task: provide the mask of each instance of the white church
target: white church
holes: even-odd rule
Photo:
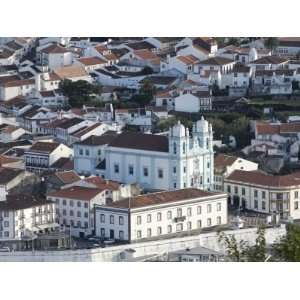
[[[212,190],[214,174],[213,135],[212,126],[203,118],[193,125],[192,133],[184,126],[179,122],[174,126],[170,128],[168,135],[160,135],[125,132],[107,140],[106,145],[102,138],[100,143],[88,143],[84,141],[74,145],[74,155],[75,169],[78,173],[86,175],[93,174],[105,177],[106,179],[113,180],[125,183],[137,183],[142,187],[148,190],[172,190],[192,187],[196,187],[207,190]],[[96,160],[94,156],[101,153],[101,156]],[[92,154],[90,158],[86,154]]]

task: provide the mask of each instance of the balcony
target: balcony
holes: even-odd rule
[[[173,220],[175,223],[182,222],[186,220],[186,217],[184,216],[180,216],[182,217],[175,217]]]

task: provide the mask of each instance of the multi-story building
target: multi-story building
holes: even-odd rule
[[[49,167],[59,159],[63,157],[69,157],[73,154],[73,150],[62,144],[55,142],[37,142],[24,152],[25,169],[30,171],[39,173],[49,169]]]
[[[56,202],[56,213],[58,221],[60,225],[68,227],[70,229],[71,235],[83,237],[94,233],[94,210],[95,204],[101,205],[105,204],[106,195],[104,189],[84,187],[82,186],[70,186],[72,187],[63,188],[60,190],[47,194],[47,200]]]
[[[9,240],[20,239],[28,237],[34,237],[35,234],[46,233],[56,230],[59,226],[56,222],[55,209],[55,203],[48,201],[44,198],[40,198],[30,195],[8,195],[5,201],[0,201],[0,240]]]
[[[230,203],[234,206],[269,214],[279,214],[283,218],[291,217],[294,219],[300,219],[300,172],[287,175],[279,176],[268,175],[259,171],[248,171],[236,170],[224,180],[225,190],[228,194]]]
[[[153,193],[125,199],[105,206],[97,206],[95,212],[95,222],[96,236],[113,239],[124,240],[131,242],[142,241],[146,239],[157,239],[163,236],[169,236],[181,234],[186,234],[206,228],[223,225],[227,224],[227,195],[222,193],[216,193],[208,192],[194,188],[188,188],[179,190]]]
[[[213,148],[212,144],[213,136],[212,127],[203,118],[194,124],[191,137],[188,128],[179,123],[171,128],[168,136],[127,132],[118,135],[107,144],[102,157],[98,153],[92,154],[89,150],[85,153],[83,147],[85,142],[79,143],[74,149],[75,170],[80,174],[85,169],[86,173],[94,174],[103,176],[107,179],[125,183],[137,183],[144,188],[151,190],[170,190],[191,187],[196,187],[208,190],[213,188]],[[88,165],[86,158],[89,154],[88,162],[93,164]],[[95,161],[95,157],[100,159]]]
[[[235,170],[253,171],[258,169],[258,164],[245,159],[234,156],[227,155],[223,154],[218,154],[214,159],[214,190],[217,191],[225,191],[224,188],[224,179],[228,176]]]

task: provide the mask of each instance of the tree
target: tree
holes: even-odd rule
[[[278,46],[279,42],[278,43],[278,38],[274,37],[270,37],[265,40],[264,44],[266,48],[271,50],[272,54],[273,52]]]
[[[267,249],[266,251],[265,229],[261,226],[257,231],[257,237],[255,241],[255,244],[251,246],[247,242],[243,240],[237,241],[234,235],[227,235],[223,232],[219,233],[219,242],[225,244],[226,250],[228,257],[231,261],[240,262],[265,262],[266,258]]]
[[[275,258],[277,258],[282,261],[291,262],[300,262],[300,226],[296,224],[289,224],[287,227],[287,232],[285,236],[281,238],[278,242],[273,245],[273,249]]]
[[[88,104],[93,100],[95,96],[100,95],[101,95],[102,89],[102,85],[98,84],[93,85],[88,82],[83,80],[79,80],[75,82],[65,79],[60,84],[60,88],[65,96],[67,96],[69,100],[69,104],[73,107],[82,107],[82,105],[87,104]]]

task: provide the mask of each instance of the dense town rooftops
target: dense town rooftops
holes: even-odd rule
[[[57,44],[52,44],[54,45],[51,45],[47,47],[42,49],[41,52],[48,54],[61,54],[69,52],[67,49]]]
[[[252,64],[281,64],[285,62],[288,62],[288,59],[278,56],[273,55],[271,56],[265,56],[255,60],[250,63]]]
[[[289,133],[294,134],[300,132],[300,122],[298,123],[289,123],[273,124],[261,122],[257,122],[256,125],[256,133],[259,134],[287,134]]]
[[[78,59],[79,62],[86,66],[98,65],[99,64],[104,64],[108,63],[104,60],[98,57],[82,57]]]
[[[198,198],[204,198],[201,200],[206,200],[206,197],[221,195],[216,193],[209,192],[194,188],[186,188],[188,189],[183,189],[172,191],[166,191],[147,194],[125,199],[115,202],[110,205],[111,207],[120,208],[132,209],[165,204],[175,202],[193,199]]]
[[[109,190],[118,190],[121,184],[119,182],[110,180],[106,180],[101,177],[97,176],[94,176],[84,179],[85,182],[90,183],[94,185],[98,188],[102,190],[108,189]]]
[[[194,64],[199,61],[198,58],[194,57],[196,56],[191,55],[188,55],[184,56],[176,56],[178,57],[176,58],[182,62],[187,65]]]
[[[63,171],[61,172],[57,172],[53,175],[56,176],[62,183],[67,184],[72,183],[77,181],[80,180],[79,174],[78,176],[74,171]]]
[[[51,165],[51,169],[62,170],[73,170],[74,168],[74,161],[69,158],[65,157],[62,157],[57,160]]]
[[[83,119],[75,117],[76,118],[64,119],[64,122],[61,122],[61,123],[57,125],[57,127],[63,129],[67,129],[78,124],[79,124],[84,121]]]
[[[151,50],[155,48],[155,46],[150,43],[146,41],[140,41],[136,42],[132,42],[127,44],[128,47],[134,50],[139,50],[146,49]]]
[[[14,52],[4,48],[1,48],[0,51],[0,59],[6,59],[10,57],[14,54]]]
[[[232,60],[227,58],[221,57],[215,56],[217,57],[212,57],[205,60],[199,62],[200,65],[215,65],[219,66],[229,64],[235,62]]]
[[[217,169],[221,171],[225,171],[226,167],[231,166],[238,158],[234,156],[231,156],[223,154],[218,154],[214,159],[214,165],[215,169]]]
[[[155,76],[151,76],[144,78],[145,79],[141,80],[141,83],[146,82],[144,81],[149,80],[152,84],[165,85],[169,85],[175,82],[178,79],[174,76],[165,76],[153,75]]]
[[[169,152],[169,144],[168,137],[166,136],[139,133],[129,132],[123,132],[114,139],[108,146],[119,148],[123,148],[141,150],[147,151],[164,152]]]
[[[84,77],[88,75],[88,74],[83,67],[74,65],[70,65],[72,66],[67,66],[60,68],[54,70],[54,72],[60,79],[64,79],[78,77]]]
[[[8,81],[1,84],[5,87],[15,87],[29,85],[33,85],[35,84],[35,80],[33,79],[22,79],[24,80],[19,79],[21,80]]]
[[[36,143],[32,145],[32,146],[28,151],[32,152],[36,152],[49,153],[53,152],[60,144],[56,142],[36,142]]]
[[[20,169],[6,168],[0,167],[0,185],[5,185],[18,176],[24,171]]]
[[[0,210],[18,210],[45,205],[51,204],[52,202],[44,198],[32,195],[23,195],[17,194],[19,195],[7,195],[6,197],[6,201],[0,201]]]
[[[96,197],[96,196],[103,191],[98,188],[90,188],[78,186],[73,186],[68,188],[67,188],[56,191],[48,194],[47,196],[52,197],[54,197],[72,199],[80,200],[89,201]]]
[[[117,134],[116,132],[107,132],[100,136],[93,135],[89,137],[83,141],[76,143],[76,144],[88,146],[98,146],[105,145],[110,143],[116,138]]]
[[[260,186],[280,188],[280,187],[299,186],[300,184],[300,172],[293,173],[288,175],[278,176],[271,175],[263,173],[260,171],[248,171],[236,170],[228,176],[225,180],[232,182],[238,182],[246,184],[258,185]]]

